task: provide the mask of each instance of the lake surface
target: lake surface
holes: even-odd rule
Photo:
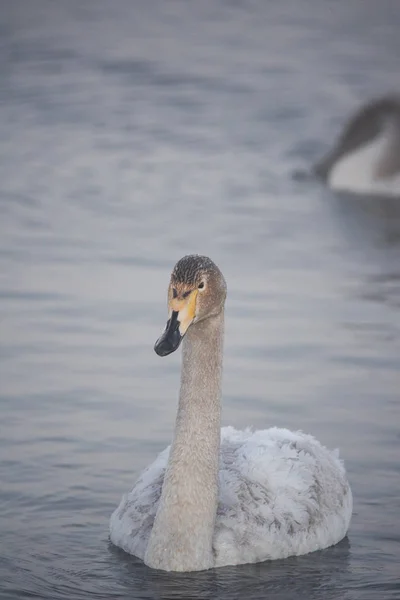
[[[0,599],[194,599],[400,599],[400,201],[336,196],[311,179],[295,179],[292,172],[306,168],[328,148],[348,114],[362,102],[399,85],[400,44],[398,0],[366,1],[294,0],[280,3],[224,0],[147,2],[91,0],[62,2],[17,0],[2,3],[0,70],[0,312],[1,316],[0,407]],[[152,348],[166,321],[166,292],[171,268],[182,255],[195,252],[209,255],[222,269],[228,282],[223,423],[243,427],[284,426],[312,433],[325,445],[340,448],[354,492],[354,514],[348,538],[334,548],[298,558],[183,575],[154,572],[108,543],[109,516],[140,472],[171,440],[179,383],[180,353],[160,361]]]

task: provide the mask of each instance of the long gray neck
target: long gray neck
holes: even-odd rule
[[[190,326],[183,342],[183,356],[179,405],[174,436],[158,509],[145,556],[145,563],[154,568],[178,571],[192,571],[210,568],[214,564],[212,546],[218,500],[218,484],[220,433],[222,360],[223,350],[224,316],[222,311],[217,315]]]

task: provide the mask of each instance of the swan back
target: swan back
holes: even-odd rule
[[[369,194],[400,195],[400,98],[395,96],[387,96],[374,101],[361,108],[347,123],[334,148],[322,161],[315,166],[315,173],[327,182],[332,189]]]

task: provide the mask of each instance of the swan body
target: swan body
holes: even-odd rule
[[[110,519],[110,537],[112,542],[127,552],[141,558],[148,566],[169,571],[193,571],[222,566],[250,563],[308,553],[337,543],[347,534],[352,512],[352,495],[343,464],[339,459],[337,451],[331,452],[310,435],[278,428],[256,431],[249,430],[239,431],[231,427],[220,428],[220,386],[222,366],[223,308],[226,293],[225,282],[218,268],[206,257],[190,256],[179,261],[172,275],[169,293],[170,312],[166,330],[156,344],[157,353],[165,355],[176,349],[184,335],[181,388],[174,440],[139,477],[130,493],[124,496]],[[192,298],[193,283],[198,286],[203,283]],[[183,297],[191,289],[188,300]]]
[[[389,196],[400,196],[400,98],[388,96],[374,101],[361,108],[348,122],[332,151],[314,168],[316,174],[326,181],[329,187],[338,191],[346,191],[361,194],[369,194]]]
[[[312,437],[303,433],[275,428],[253,432],[249,430],[239,431],[231,427],[223,427],[221,433],[219,484],[219,496],[213,544],[214,567],[256,562],[304,554],[333,545],[345,537],[352,512],[352,498],[344,468],[336,453],[328,450]],[[168,446],[142,474],[131,492],[123,497],[111,520],[111,538],[114,544],[143,560],[159,502],[170,450]]]

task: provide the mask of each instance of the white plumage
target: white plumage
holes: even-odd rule
[[[310,435],[278,428],[256,431],[239,431],[230,426],[221,429],[221,441],[219,483],[219,498],[213,545],[216,566],[243,564],[304,554],[333,545],[344,537],[348,528],[352,511],[352,496],[345,472],[337,451],[331,452]],[[110,527],[111,541],[129,553],[143,559],[157,510],[170,449],[169,445],[142,474],[129,494],[124,496],[111,518]]]

